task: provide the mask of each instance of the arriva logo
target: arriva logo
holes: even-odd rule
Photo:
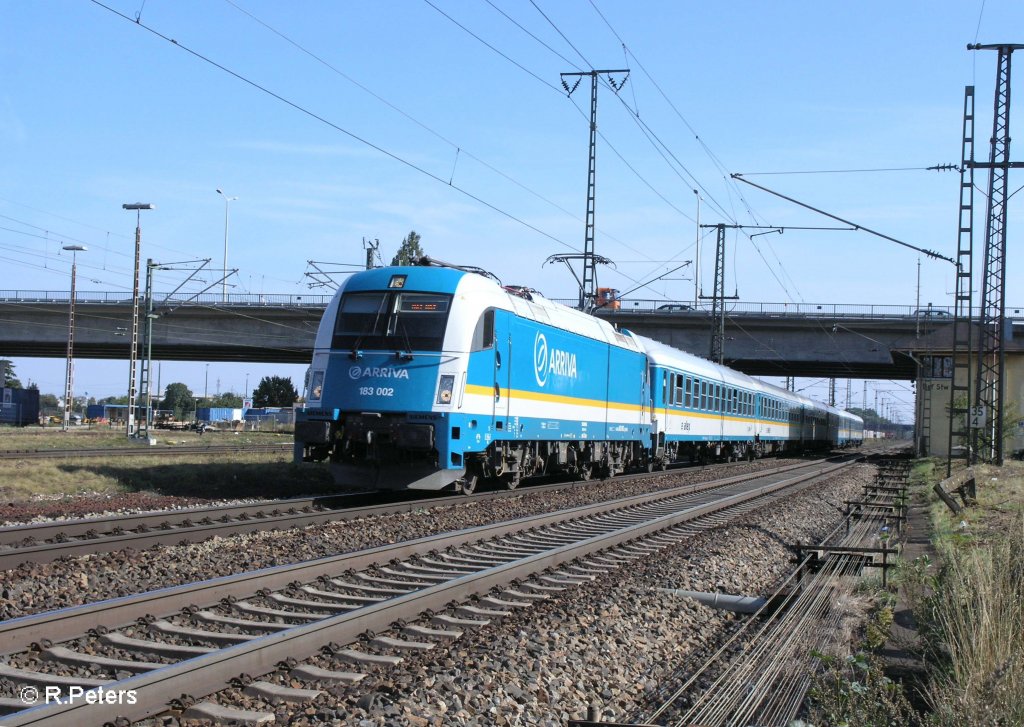
[[[349,370],[349,375],[351,379],[356,380],[363,378],[379,378],[402,379],[409,379],[409,373],[407,369],[403,369],[376,367],[368,367],[352,366]]]
[[[575,354],[557,349],[549,349],[545,336],[542,332],[538,332],[535,337],[534,358],[534,373],[538,385],[542,387],[546,385],[549,375],[561,376],[576,379],[577,375],[577,362]]]

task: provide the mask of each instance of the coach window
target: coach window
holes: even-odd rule
[[[684,378],[682,374],[676,374],[674,402],[678,405],[683,405],[683,384]]]
[[[722,389],[721,385],[717,384],[715,386],[715,393],[714,410],[717,412],[721,412],[723,407],[722,406]]]

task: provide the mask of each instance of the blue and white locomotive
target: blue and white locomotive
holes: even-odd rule
[[[453,267],[425,265],[374,269],[352,275],[339,289],[321,320],[306,390],[306,407],[296,415],[295,461],[329,461],[335,481],[343,487],[437,490],[452,486],[471,493],[480,479],[493,479],[513,488],[526,476],[562,472],[584,479],[637,468],[654,469],[682,459],[754,456],[785,449],[859,444],[863,424],[859,418],[629,332],[615,330],[608,322],[547,300],[530,290],[503,287],[482,273]]]

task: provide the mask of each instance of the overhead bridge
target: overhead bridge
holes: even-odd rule
[[[725,326],[725,363],[753,375],[784,376],[819,376],[909,379],[915,376],[914,361],[901,351],[913,350],[915,340],[950,326],[949,311],[933,307],[918,311],[910,306],[880,306],[736,303],[729,308]],[[155,360],[179,360],[287,363],[309,363],[318,324],[331,295],[230,295],[225,302],[213,294],[197,299],[155,297],[157,318],[153,322],[152,354]],[[68,342],[68,292],[0,291],[0,357],[65,357]],[[596,314],[619,326],[704,357],[710,351],[711,317],[708,309],[660,301],[622,300],[617,310],[601,309]],[[74,353],[77,358],[128,359],[132,315],[130,294],[81,292],[76,296]],[[1020,318],[1023,310],[1010,307],[1006,315]]]
[[[153,360],[226,361],[277,363],[309,363],[319,322],[332,296],[256,295],[229,295],[227,301],[221,301],[220,296],[204,296],[198,299],[156,295],[154,311],[152,352]],[[69,293],[17,291],[15,295],[0,291],[0,357],[65,357],[67,352]],[[132,317],[131,293],[78,292],[75,306],[74,353],[76,358],[128,359]],[[140,311],[140,330],[145,324],[145,308]]]

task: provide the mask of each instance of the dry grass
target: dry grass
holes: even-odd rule
[[[20,502],[74,495],[111,494],[143,491],[163,495],[212,498],[259,497],[280,497],[332,492],[333,487],[326,466],[309,465],[297,466],[290,462],[290,453],[235,454],[178,456],[171,458],[157,456],[133,458],[120,457],[47,460],[0,460],[0,499],[6,502]]]
[[[110,448],[130,446],[132,442],[128,440],[122,427],[112,428],[105,425],[74,426],[66,432],[57,427],[0,427],[0,450],[43,450],[66,449]],[[195,432],[154,429],[151,433],[161,447],[185,444],[199,444],[212,446],[220,444],[287,444],[292,442],[292,433],[256,432],[227,432],[215,431],[202,435]]]
[[[982,467],[977,469],[978,504],[955,517],[942,504],[934,509],[936,544],[943,566],[931,582],[932,595],[922,598],[915,609],[922,627],[930,662],[930,683],[927,696],[933,710],[932,724],[953,727],[972,725],[1024,725],[1024,509],[1024,465],[1014,462],[1002,468]]]

